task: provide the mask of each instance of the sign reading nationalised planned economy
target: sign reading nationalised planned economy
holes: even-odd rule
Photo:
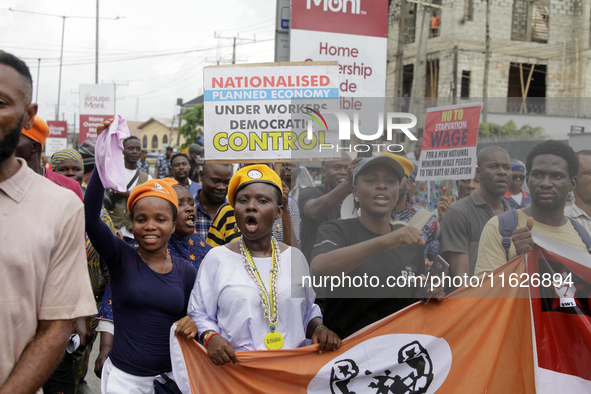
[[[339,85],[341,97],[385,97],[387,56],[388,14],[388,0],[292,0],[292,23],[290,31],[290,61],[338,61],[339,65],[340,81]]]
[[[308,122],[314,122],[323,116],[317,114],[329,109],[331,103],[338,104],[339,92],[338,65],[334,62],[307,62],[305,63],[274,63],[222,66],[213,66],[204,68],[204,120],[205,160],[220,162],[279,162],[294,159],[309,160],[318,159],[321,153],[319,146],[328,142],[328,127],[315,128],[311,138],[308,138]]]
[[[79,88],[80,100],[80,144],[87,139],[97,139],[97,127],[104,121],[114,117],[115,113],[115,84],[81,84]]]
[[[476,166],[478,130],[482,103],[470,103],[461,105],[429,108],[427,112],[422,148],[419,161],[417,180],[458,180],[474,178]]]

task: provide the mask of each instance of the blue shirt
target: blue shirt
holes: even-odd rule
[[[182,238],[173,233],[168,243],[168,252],[171,256],[180,258],[188,261],[198,270],[202,260],[211,248],[198,234],[194,233],[186,237]],[[106,289],[101,303],[98,310],[97,319],[114,322],[113,317],[112,294],[110,282]],[[138,247],[138,243],[134,240],[129,243],[136,251]]]
[[[112,290],[113,308],[113,316],[116,321],[113,346],[108,355],[114,366],[127,373],[137,376],[154,376],[172,369],[170,356],[169,335],[172,324],[186,315],[188,302],[196,277],[196,270],[188,261],[172,256],[173,267],[170,272],[162,274],[154,271],[145,263],[135,249],[111,233],[108,227],[100,218],[104,189],[96,170],[89,183],[85,199],[86,232],[94,247],[107,263]]]

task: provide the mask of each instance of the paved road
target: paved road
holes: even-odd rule
[[[93,348],[89,361],[88,372],[86,376],[86,380],[88,384],[88,387],[92,390],[92,394],[100,394],[101,390],[100,389],[100,383],[101,383],[100,379],[95,376],[94,369],[95,361],[99,354],[100,334],[96,339]]]

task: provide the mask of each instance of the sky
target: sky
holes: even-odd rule
[[[187,102],[203,93],[203,67],[232,62],[232,37],[238,36],[236,50],[237,63],[273,62],[274,58],[275,0],[218,0],[214,1],[194,0],[99,0],[99,38],[99,83],[116,83],[116,112],[128,120],[146,121],[153,117],[172,118],[174,113],[178,113],[177,97]],[[54,120],[58,98],[59,64],[63,16],[67,17],[65,21],[62,78],[59,118],[78,125],[79,84],[95,84],[95,62],[96,0],[0,0],[0,48],[21,58],[28,64],[34,81],[33,95],[39,105],[38,115],[45,120]],[[33,14],[29,12],[58,15],[54,16]]]

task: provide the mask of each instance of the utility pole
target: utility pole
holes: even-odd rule
[[[488,107],[488,82],[489,74],[490,52],[490,26],[489,22],[490,18],[490,0],[486,0],[486,29],[485,52],[484,77],[483,78],[483,111],[482,115],[483,123],[487,123]]]
[[[98,84],[98,64],[99,42],[99,0],[96,0],[96,22],[95,53],[95,84]]]
[[[36,92],[35,103],[39,102],[38,101],[39,84],[40,74],[40,66],[41,60],[39,57],[38,62],[38,69],[36,85]]]
[[[181,119],[182,114],[183,106],[182,108],[183,103],[183,99],[181,98],[177,98],[177,104],[179,107],[179,116],[178,120],[177,137],[177,146],[180,150],[180,137]]]
[[[62,15],[62,37],[61,41],[60,60],[59,74],[58,91],[57,107],[56,108],[55,120],[59,120],[58,118],[59,114],[59,110],[61,91],[61,78],[62,74],[63,52],[64,37],[65,27],[65,23],[66,17]]]
[[[231,39],[233,42],[233,46],[232,59],[231,64],[236,64],[236,50],[237,40],[249,41],[256,42],[256,37],[252,39],[242,38],[240,38],[237,33],[237,35],[233,37],[225,37],[219,36],[215,31],[214,34],[214,38],[223,39]],[[219,65],[219,58],[218,60],[217,59]]]
[[[454,46],[453,51],[453,88],[452,90],[453,104],[457,104],[457,85],[458,63],[458,46]]]
[[[139,96],[136,100],[136,104],[135,117],[135,121],[138,121],[139,113],[139,105],[140,99]]]
[[[404,93],[403,88],[403,57],[405,40],[406,20],[406,0],[400,0],[400,10],[398,40],[396,56],[396,71],[395,86],[396,88],[395,93],[395,97],[403,97]]]
[[[129,86],[129,81],[122,82],[112,81],[111,82],[114,86],[114,110],[115,114],[117,114],[116,109],[117,95],[116,93],[118,84],[120,86]],[[105,82],[103,81],[102,81],[103,83]]]

